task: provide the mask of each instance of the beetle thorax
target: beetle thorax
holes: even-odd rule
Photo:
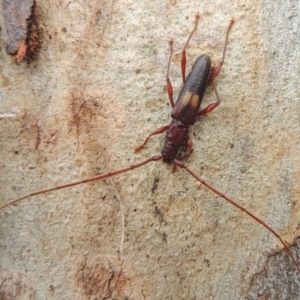
[[[171,124],[170,124],[166,134],[166,138],[165,145],[161,152],[161,154],[163,157],[163,161],[169,163],[173,161],[176,157],[180,148],[186,145],[187,137],[188,139],[189,130],[189,126],[184,124],[180,121],[176,120],[172,120]]]

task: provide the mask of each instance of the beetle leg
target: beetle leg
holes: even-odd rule
[[[216,78],[220,71],[223,65],[225,58],[225,56],[227,48],[229,36],[229,32],[231,28],[234,23],[234,19],[231,19],[228,29],[227,28],[225,43],[224,45],[222,58],[218,65],[216,67],[212,68],[212,71],[210,76],[209,83],[210,83]]]
[[[209,113],[215,109],[220,103],[220,98],[215,85],[214,81],[211,81],[211,84],[216,94],[217,100],[215,103],[210,104],[205,108],[199,112],[198,111],[198,116],[204,115]]]
[[[182,51],[181,66],[182,77],[183,83],[184,84],[186,80],[185,74],[186,68],[186,49],[193,35],[197,28],[199,19],[200,19],[200,15],[198,12],[195,17],[195,25]]]
[[[172,38],[169,42],[170,48],[170,55],[168,65],[166,80],[167,82],[167,91],[168,95],[172,108],[174,108],[173,91],[172,85],[170,79],[169,80],[169,75],[171,63],[171,61],[173,53],[173,40]]]
[[[138,152],[145,147],[145,146],[148,142],[151,136],[163,133],[164,132],[169,128],[169,125],[165,126],[164,126],[160,128],[159,128],[153,132],[147,137],[142,145],[135,148],[134,152],[136,153]]]
[[[177,159],[180,160],[184,159],[186,158],[192,154],[194,150],[194,144],[191,138],[188,136],[186,140],[185,144],[187,148],[187,150],[185,154],[179,158]]]

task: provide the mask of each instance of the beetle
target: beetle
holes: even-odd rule
[[[216,67],[212,66],[210,57],[205,54],[198,57],[191,72],[185,80],[186,58],[186,49],[193,35],[197,28],[200,17],[200,14],[196,14],[195,25],[187,40],[182,52],[181,65],[181,72],[184,85],[175,104],[173,98],[173,89],[169,76],[173,50],[173,40],[169,40],[170,50],[170,56],[168,66],[166,79],[167,83],[167,91],[170,103],[173,109],[171,115],[173,119],[169,125],[159,128],[150,134],[140,146],[134,149],[136,153],[144,148],[148,142],[151,136],[166,132],[166,138],[165,145],[160,154],[151,157],[144,161],[119,170],[91,178],[54,187],[29,194],[8,203],[0,207],[0,210],[17,203],[30,197],[66,188],[107,178],[139,168],[149,163],[162,160],[166,163],[172,163],[176,166],[183,169],[187,172],[200,183],[205,186],[217,195],[248,215],[263,226],[277,238],[279,239],[291,258],[299,273],[300,269],[296,260],[290,250],[288,245],[283,240],[277,232],[255,215],[231,199],[196,175],[193,171],[181,161],[191,155],[194,149],[192,140],[189,136],[189,127],[195,123],[197,117],[210,113],[220,104],[220,98],[214,80],[219,73],[224,63],[229,37],[229,33],[234,23],[234,19],[231,20],[227,30],[226,35],[222,58]],[[216,95],[217,101],[200,110],[200,106],[204,96],[205,91],[208,85],[212,85],[214,91]],[[181,155],[181,148],[188,148],[185,153]]]

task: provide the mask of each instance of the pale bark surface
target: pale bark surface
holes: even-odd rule
[[[30,64],[15,64],[5,52],[6,36],[4,22],[1,16],[1,62],[0,119],[1,205],[25,194],[119,169],[146,159],[160,152],[164,136],[153,137],[146,148],[135,156],[132,151],[153,130],[170,122],[170,107],[165,89],[165,79],[168,57],[168,40],[172,37],[175,41],[171,78],[176,99],[181,86],[180,63],[181,50],[193,26],[195,12],[202,13],[199,27],[188,49],[188,70],[198,55],[205,52],[217,63],[220,57],[228,24],[233,16],[236,22],[231,32],[226,62],[216,82],[223,103],[213,112],[199,120],[190,130],[196,152],[185,162],[194,172],[264,220],[291,244],[299,234],[300,202],[300,129],[299,75],[300,7],[297,1],[164,1],[55,1],[37,1],[44,14],[44,42],[38,59]],[[288,299],[300,299],[299,274],[285,254],[275,255],[283,246],[260,225],[203,187],[182,170],[172,173],[172,167],[158,162],[108,180],[79,186],[31,198],[0,212],[0,299]],[[208,88],[204,103],[216,101],[212,89]],[[268,284],[268,270],[273,273],[272,282]],[[288,281],[281,280],[288,271]]]

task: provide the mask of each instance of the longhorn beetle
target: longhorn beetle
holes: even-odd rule
[[[184,85],[175,104],[173,100],[173,91],[171,82],[169,78],[170,68],[173,51],[173,40],[169,40],[170,50],[170,54],[167,71],[166,81],[169,100],[173,109],[171,115],[173,119],[169,125],[161,127],[150,134],[145,140],[143,144],[135,149],[135,153],[144,148],[151,136],[160,134],[166,131],[166,138],[165,145],[160,154],[152,157],[142,162],[117,171],[107,173],[96,177],[75,182],[35,192],[17,199],[0,207],[0,211],[27,198],[49,192],[99,180],[114,176],[143,166],[149,163],[162,160],[166,163],[172,163],[176,166],[185,170],[200,183],[222,198],[250,216],[252,218],[263,226],[280,240],[300,274],[300,268],[297,263],[287,244],[283,240],[280,235],[259,218],[200,178],[189,168],[181,161],[193,153],[193,143],[189,135],[189,126],[194,124],[197,117],[210,113],[220,104],[220,99],[214,81],[221,69],[224,62],[228,41],[230,29],[234,23],[234,19],[231,19],[226,35],[222,58],[216,67],[211,66],[211,60],[209,56],[204,54],[198,57],[194,65],[190,74],[185,79],[186,61],[186,49],[193,35],[197,28],[200,15],[196,13],[195,24],[182,51],[181,68],[182,78]],[[217,101],[200,110],[200,107],[206,88],[210,83],[216,95]],[[178,155],[180,148],[187,148],[186,153],[181,156]]]

